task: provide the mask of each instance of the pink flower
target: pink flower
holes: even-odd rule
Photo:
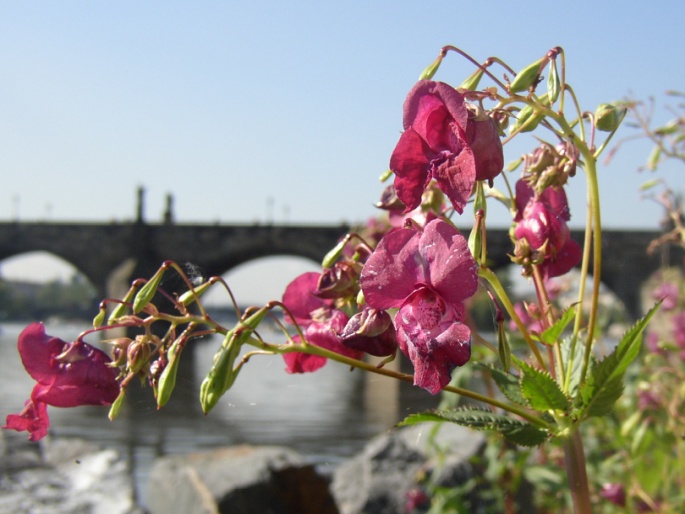
[[[501,172],[503,164],[502,146],[494,122],[484,113],[474,108],[469,111],[462,95],[446,83],[424,80],[418,82],[405,99],[403,121],[404,131],[391,156],[390,168],[396,175],[394,183],[398,198],[405,204],[407,212],[413,210],[420,204],[422,194],[431,179],[435,179],[440,189],[447,195],[456,211],[462,213],[471,193],[476,180],[490,180]]]
[[[612,503],[621,507],[625,507],[626,503],[626,495],[624,487],[620,484],[616,483],[608,483],[603,485],[602,489],[599,494],[602,497],[608,500]]]
[[[333,298],[322,298],[316,295],[321,274],[314,272],[309,272],[301,275],[292,281],[287,287],[283,297],[283,303],[288,309],[291,314],[286,314],[286,321],[299,324],[304,330],[304,334],[307,341],[312,344],[358,360],[363,355],[360,351],[351,349],[342,344],[339,334],[343,331],[349,319],[345,313],[335,307]],[[301,373],[314,371],[325,365],[327,359],[323,357],[297,352],[283,354],[286,365],[286,370],[290,373]],[[295,336],[294,341],[299,341],[299,336]]]
[[[59,407],[72,407],[84,405],[110,405],[119,395],[119,385],[117,381],[117,370],[109,366],[111,361],[105,353],[88,344],[81,342],[67,343],[60,339],[46,335],[44,327],[41,323],[33,323],[24,329],[18,339],[18,349],[25,368],[36,383],[22,413],[7,415],[5,428],[20,431],[29,431],[31,441],[41,440],[47,433],[49,422],[47,411],[47,405]]]
[[[464,364],[470,359],[470,331],[464,323],[464,301],[475,293],[477,286],[477,265],[470,253],[465,239],[454,227],[442,220],[437,219],[428,223],[422,233],[411,229],[400,229],[386,235],[366,263],[360,281],[367,304],[376,309],[400,308],[394,320],[399,346],[412,362],[415,369],[414,383],[434,394],[449,384],[451,371],[456,367]]]
[[[677,284],[670,282],[664,282],[652,293],[652,297],[657,300],[662,300],[662,304],[661,309],[664,311],[673,311],[677,306],[680,294],[679,289]]]
[[[542,253],[543,260],[540,267],[545,279],[565,274],[580,262],[582,255],[581,246],[570,238],[570,231],[566,222],[570,220],[570,212],[565,192],[562,188],[548,187],[537,198],[533,190],[523,178],[516,183],[516,204],[517,212],[514,220],[517,224],[514,233],[516,238],[520,240],[525,239],[531,250]]]

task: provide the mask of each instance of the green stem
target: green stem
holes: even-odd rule
[[[372,364],[345,356],[324,348],[307,343],[275,345],[251,337],[245,342],[255,347],[268,352],[281,354],[295,352],[300,352],[327,358],[349,366],[410,383],[414,383],[414,376],[384,368],[379,368]],[[543,420],[523,408],[500,401],[464,388],[448,385],[442,390],[450,392],[482,402],[512,413],[543,429],[553,433],[557,427]]]
[[[514,307],[495,273],[491,270],[487,268],[480,268],[478,272],[481,277],[487,280],[512,319],[519,329],[522,336],[535,356],[541,369],[545,369],[545,362],[530,334],[518,315],[515,311]]]
[[[569,480],[569,486],[573,501],[575,514],[591,514],[592,510],[584,450],[581,435],[577,426],[571,432],[569,437],[564,440],[565,462]]]

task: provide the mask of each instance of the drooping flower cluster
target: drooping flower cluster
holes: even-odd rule
[[[46,436],[49,426],[48,405],[59,407],[73,407],[85,405],[110,405],[119,395],[118,371],[109,365],[111,361],[105,353],[88,344],[81,342],[68,343],[58,338],[48,336],[42,323],[32,323],[22,331],[18,339],[18,348],[23,365],[31,377],[37,382],[21,413],[8,415],[3,428],[30,432],[29,440],[38,441]]]
[[[470,357],[470,329],[464,324],[465,314],[464,301],[475,293],[477,288],[477,265],[469,250],[465,239],[450,223],[437,219],[428,223],[422,232],[407,227],[387,234],[367,261],[360,279],[361,286],[367,305],[380,310],[399,308],[394,320],[399,347],[411,360],[415,369],[414,383],[434,394],[449,384],[451,370],[466,363]]]
[[[435,179],[439,187],[447,196],[458,213],[462,213],[471,194],[476,180],[491,180],[501,172],[503,167],[503,151],[496,124],[481,108],[466,103],[462,94],[448,84],[423,79],[415,85],[406,98],[403,119],[404,131],[391,156],[390,168],[395,174],[394,184],[398,198],[406,205],[406,211],[411,211],[420,205],[422,194],[431,179]]]
[[[517,241],[517,247],[515,253],[518,262],[526,266],[533,264],[539,265],[543,278],[547,279],[565,274],[581,262],[582,252],[580,245],[572,239],[567,223],[570,219],[570,212],[566,195],[562,187],[549,187],[540,194],[536,193],[526,180],[522,179],[517,182],[515,203],[516,209],[514,235]]]

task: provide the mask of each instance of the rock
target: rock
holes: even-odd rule
[[[144,512],[135,505],[133,487],[127,465],[113,450],[102,450],[90,443],[77,439],[44,439],[40,444],[27,442],[24,435],[0,431],[3,440],[4,452],[0,461],[0,513],[65,514],[132,514]]]
[[[166,514],[170,512],[189,512],[205,514],[229,513],[236,514],[337,514],[338,510],[328,489],[327,480],[323,477],[297,453],[286,448],[269,446],[260,447],[246,446],[235,446],[202,453],[164,457],[157,459],[151,471],[148,486],[147,506],[151,514]]]
[[[473,475],[469,460],[480,452],[485,442],[483,435],[463,427],[451,424],[444,424],[433,434],[434,424],[421,424],[395,430],[375,438],[367,445],[362,453],[340,466],[334,473],[332,491],[341,514],[394,514],[406,512],[409,496],[416,491],[421,480],[426,474],[435,470],[436,476],[440,476],[444,485],[453,487],[468,480]],[[435,451],[439,446],[443,451]],[[440,456],[440,464],[436,459]]]

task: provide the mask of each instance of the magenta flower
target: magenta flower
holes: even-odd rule
[[[466,363],[470,357],[470,331],[464,323],[465,310],[463,302],[475,293],[477,288],[477,264],[469,252],[466,240],[454,227],[442,220],[436,219],[428,223],[422,233],[411,229],[400,229],[387,234],[367,261],[361,276],[360,282],[367,304],[376,309],[400,308],[394,319],[399,347],[411,360],[415,369],[414,383],[435,395],[450,382],[451,370]]]
[[[18,339],[18,350],[24,366],[29,374],[37,383],[34,387],[30,398],[21,414],[8,414],[4,428],[30,432],[29,440],[36,441],[46,436],[49,425],[49,418],[47,412],[47,405],[58,407],[72,407],[84,405],[110,405],[119,395],[119,385],[117,381],[117,370],[108,365],[111,361],[105,353],[88,344],[81,342],[68,343],[58,338],[46,335],[44,327],[41,323],[32,323],[22,331]]]
[[[407,212],[413,210],[420,204],[422,194],[431,179],[435,179],[440,189],[447,195],[456,211],[462,213],[471,193],[476,180],[490,180],[502,171],[503,161],[502,147],[495,124],[488,116],[473,109],[469,111],[462,95],[452,87],[444,83],[425,80],[418,82],[405,99],[403,121],[404,131],[391,156],[390,169],[396,174],[394,183],[398,198],[405,204]]]
[[[582,255],[582,251],[580,245],[571,239],[567,223],[570,219],[570,212],[565,192],[562,188],[549,187],[536,197],[534,191],[525,180],[519,180],[516,185],[516,204],[517,212],[514,220],[517,224],[514,233],[515,237],[520,240],[525,239],[531,250],[543,253],[543,260],[540,267],[545,279],[565,274],[580,262]]]
[[[309,272],[301,275],[292,281],[287,287],[283,297],[283,303],[288,309],[290,314],[286,314],[286,320],[303,328],[305,337],[309,343],[352,358],[358,359],[362,357],[362,352],[346,347],[340,340],[340,335],[349,320],[348,316],[334,306],[334,298],[322,298],[316,295],[321,274],[314,272]],[[290,373],[301,373],[314,371],[325,365],[327,359],[323,357],[297,352],[283,354],[286,365],[286,370]],[[299,341],[299,336],[295,336],[294,341]]]

